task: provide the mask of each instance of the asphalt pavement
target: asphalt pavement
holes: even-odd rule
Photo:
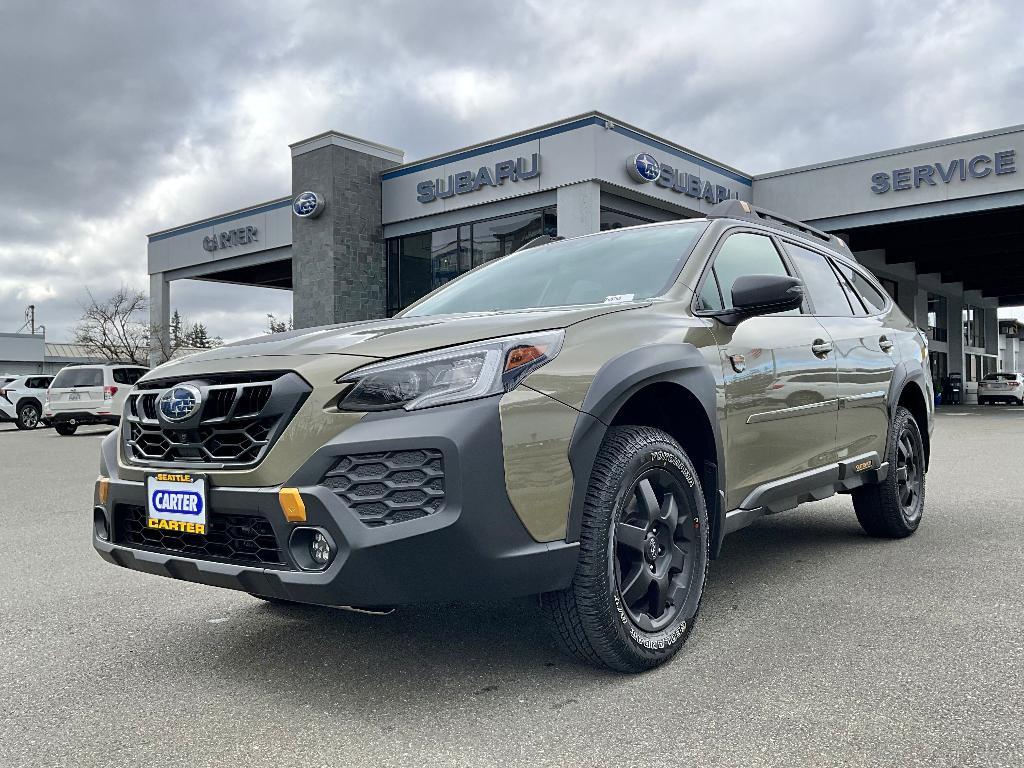
[[[632,678],[580,666],[553,648],[534,600],[405,608],[383,618],[327,609],[271,606],[247,595],[123,570],[102,561],[91,547],[91,494],[103,428],[85,428],[72,438],[46,430],[24,433],[0,426],[0,767],[31,766],[435,766],[545,765],[596,766],[1024,766],[1024,408],[958,408],[939,412],[922,528],[906,541],[878,541],[861,534],[848,497],[838,496],[763,520],[727,539],[722,557],[712,565],[700,621],[685,649],[669,665]]]

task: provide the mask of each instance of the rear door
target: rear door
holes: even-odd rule
[[[815,317],[799,310],[789,312],[748,318],[733,326],[713,319],[712,330],[721,351],[725,373],[726,425],[727,508],[759,506],[754,501],[766,484],[836,463],[837,369],[828,334]],[[731,307],[731,287],[741,275],[793,274],[769,235],[742,231],[729,234],[719,247],[705,273],[699,293],[698,312]]]
[[[49,390],[50,407],[53,412],[94,411],[104,407],[104,388],[103,367],[75,367],[63,368],[55,378]]]
[[[883,460],[889,425],[888,393],[899,351],[896,335],[901,331],[889,326],[886,309],[892,304],[874,286],[870,304],[855,287],[866,279],[851,267],[805,245],[787,241],[783,244],[809,288],[815,315],[833,339],[839,378],[839,406],[837,428],[837,452],[840,461],[876,452],[879,461]]]

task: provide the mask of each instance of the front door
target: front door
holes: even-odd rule
[[[835,463],[838,396],[837,370],[830,335],[812,315],[797,311],[749,318],[733,326],[714,320],[712,329],[722,354],[725,375],[726,423],[727,509],[740,508],[757,487]],[[732,284],[742,275],[793,274],[769,237],[752,232],[735,232],[721,243],[700,290],[700,306],[705,309],[729,308]]]

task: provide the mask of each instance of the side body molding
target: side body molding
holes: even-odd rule
[[[610,360],[601,367],[594,378],[584,400],[569,446],[569,458],[573,473],[573,488],[566,537],[567,542],[579,541],[584,503],[593,463],[609,425],[617,413],[630,397],[646,386],[657,383],[672,383],[683,387],[696,397],[702,406],[713,431],[717,458],[717,485],[706,498],[711,519],[717,528],[719,543],[721,535],[721,500],[716,489],[724,487],[723,446],[717,414],[717,392],[716,379],[705,357],[697,347],[688,343],[659,343],[632,349]],[[698,466],[696,471],[703,476],[704,468]],[[712,548],[716,545],[713,537]]]

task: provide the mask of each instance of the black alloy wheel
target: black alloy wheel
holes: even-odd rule
[[[921,515],[921,507],[920,503],[923,472],[920,453],[915,443],[920,440],[916,434],[912,434],[910,429],[905,426],[897,438],[896,453],[896,476],[897,490],[901,511],[908,522],[915,522]]]
[[[686,604],[693,582],[693,570],[698,558],[700,539],[694,519],[687,512],[680,516],[680,508],[687,509],[687,504],[679,478],[665,469],[657,467],[648,470],[637,478],[629,492],[614,532],[615,584],[629,619],[644,632],[656,632],[672,624]]]

